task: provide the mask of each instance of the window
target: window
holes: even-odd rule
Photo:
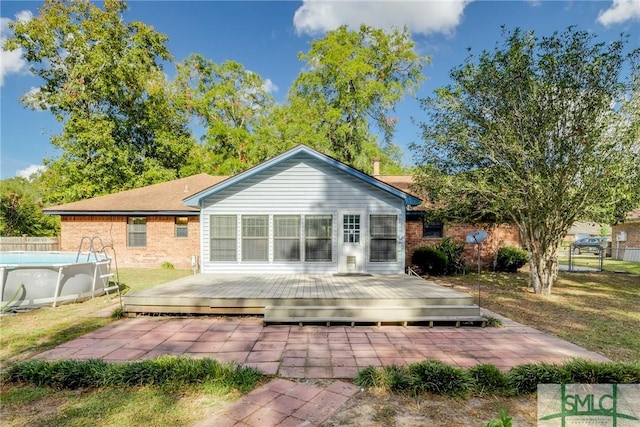
[[[443,229],[443,223],[429,223],[423,222],[423,238],[440,238],[444,236]]]
[[[184,237],[184,238],[188,237],[188,217],[175,217],[175,237]]]
[[[305,261],[332,261],[332,215],[307,215],[305,219]]]
[[[269,238],[268,229],[268,216],[263,215],[259,216],[242,216],[242,261],[268,261]]]
[[[237,218],[235,215],[231,216],[210,215],[210,261],[237,261]]]
[[[397,260],[397,215],[371,215],[370,220],[370,235],[371,239],[370,262],[392,262]]]
[[[128,217],[127,224],[127,245],[130,247],[146,247],[147,233],[146,221],[146,217]]]
[[[360,215],[343,215],[343,242],[346,243],[356,243],[356,244],[360,242]]]
[[[300,216],[280,216],[274,215],[273,219],[274,235],[273,237],[274,255],[274,261],[300,261]]]

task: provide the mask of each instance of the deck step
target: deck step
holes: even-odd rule
[[[438,296],[434,297],[406,298],[330,298],[314,297],[290,298],[210,298],[208,304],[212,307],[240,307],[249,305],[256,306],[304,307],[309,306],[347,306],[370,307],[411,307],[434,306],[466,306],[473,305],[473,296],[462,294],[458,296],[452,297],[444,297]]]
[[[357,305],[327,306],[279,306],[266,306],[264,310],[265,323],[274,319],[298,318],[323,320],[334,319],[374,319],[372,321],[404,321],[404,320],[446,316],[455,317],[480,316],[480,308],[475,305],[460,306],[456,305],[450,306],[446,305],[426,306],[388,306],[366,307]]]
[[[464,323],[478,324],[485,327],[487,319],[481,316],[419,316],[417,317],[389,318],[373,317],[369,318],[365,317],[360,317],[356,318],[350,317],[326,317],[321,319],[317,317],[286,317],[280,318],[274,317],[264,318],[264,324],[285,323],[297,323],[300,325],[314,323],[325,323],[329,326],[333,323],[349,323],[353,326],[362,323],[373,323],[380,326],[383,323],[401,323],[405,326],[409,323],[428,323],[432,327],[436,324],[448,323],[449,324],[454,323],[457,328]]]

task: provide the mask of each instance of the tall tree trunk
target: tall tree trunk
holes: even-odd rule
[[[531,284],[535,293],[550,297],[553,284],[558,274],[558,269],[557,252],[560,244],[561,238],[552,233],[540,231],[544,229],[536,227],[521,226],[520,229],[522,240],[529,253],[529,260]]]
[[[546,253],[542,253],[530,252],[530,256],[529,260],[531,281],[535,293],[544,295],[545,296],[550,296],[552,287],[554,282],[557,277],[558,267],[556,254],[550,250],[547,250]]]

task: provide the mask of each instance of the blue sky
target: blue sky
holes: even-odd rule
[[[198,53],[216,62],[234,60],[268,80],[273,96],[279,101],[283,101],[292,82],[298,75],[303,64],[297,58],[298,52],[307,52],[311,40],[322,37],[325,32],[345,23],[355,29],[362,23],[378,27],[407,26],[417,44],[418,54],[432,56],[432,63],[423,70],[427,78],[417,94],[418,98],[428,96],[438,87],[448,84],[449,69],[464,62],[468,48],[477,53],[485,49],[492,49],[501,38],[501,26],[533,30],[540,36],[563,30],[570,25],[595,33],[601,41],[613,41],[623,32],[630,34],[629,45],[640,46],[640,0],[574,1],[452,1],[415,0],[407,1],[320,1],[142,1],[130,0],[124,20],[142,22],[169,36],[168,47],[177,63],[192,53]],[[61,127],[48,112],[28,110],[18,101],[21,96],[41,83],[29,74],[19,52],[3,52],[0,64],[1,131],[0,136],[0,179],[24,175],[41,165],[43,158],[58,156],[49,141],[50,137],[60,132]],[[412,122],[412,117],[420,120],[423,115],[415,99],[407,98],[398,107],[395,114],[399,121],[395,141],[404,151],[406,164],[411,164],[412,154],[407,148],[408,144],[420,140],[419,130]],[[35,16],[42,2],[14,1],[3,0],[0,7],[2,41],[9,33],[8,23],[17,19],[29,19],[30,13]],[[174,73],[173,64],[167,64],[164,69],[170,79]]]

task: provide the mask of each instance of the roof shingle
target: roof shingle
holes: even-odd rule
[[[51,214],[67,214],[82,213],[86,214],[108,212],[165,212],[188,211],[199,212],[197,208],[185,206],[182,200],[225,180],[228,176],[214,176],[202,173],[188,177],[116,193],[45,208],[44,212]]]

